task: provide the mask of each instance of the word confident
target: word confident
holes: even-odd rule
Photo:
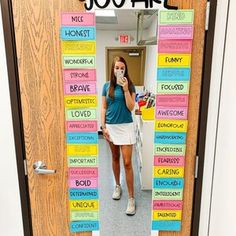
[[[106,0],[105,3],[102,0],[103,5],[100,4],[99,1],[99,0],[78,0],[81,2],[84,2],[84,5],[86,10],[90,10],[94,7],[94,3],[96,7],[99,8],[103,9],[109,6],[109,5],[111,1],[116,8],[121,8],[124,6],[125,2],[125,0],[118,0],[118,4],[116,0]],[[170,6],[168,3],[168,0],[164,0],[164,4],[162,0],[130,0],[130,1],[132,4],[132,8],[135,8],[135,4],[138,3],[142,2],[145,4],[145,8],[153,8],[153,3],[159,4],[160,5],[164,5],[164,7],[164,8],[169,9],[173,9],[177,10],[178,8],[174,6]],[[86,4],[85,2],[86,1]]]

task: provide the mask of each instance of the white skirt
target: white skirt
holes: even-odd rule
[[[115,124],[106,124],[106,127],[108,131],[110,137],[110,141],[115,145],[131,145],[136,143],[136,141],[134,123],[132,122],[133,123]]]

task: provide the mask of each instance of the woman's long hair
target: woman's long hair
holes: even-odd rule
[[[118,56],[114,58],[113,61],[111,69],[110,80],[110,85],[109,92],[108,94],[110,98],[114,99],[114,92],[115,88],[117,85],[117,79],[114,73],[115,63],[117,62],[121,62],[125,64],[125,72],[124,77],[126,77],[128,81],[128,89],[131,95],[133,90],[132,91],[133,84],[128,74],[128,69],[127,64],[124,58],[119,56]]]

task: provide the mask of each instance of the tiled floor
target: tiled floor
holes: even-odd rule
[[[135,148],[134,150],[132,159],[133,161],[134,174],[135,188],[135,196],[137,209],[136,210],[136,215],[132,216],[127,216],[125,212],[127,204],[127,197],[128,197],[123,166],[123,163],[121,163],[121,184],[123,191],[121,199],[117,201],[113,200],[111,196],[113,191],[114,185],[114,180],[111,165],[111,156],[108,144],[106,142],[104,139],[100,138],[99,141],[99,182],[100,204],[100,220],[101,224],[100,231],[101,236],[149,236],[151,231],[150,227],[151,223],[151,191],[142,191],[140,188],[140,183],[138,175],[137,162],[135,159]]]

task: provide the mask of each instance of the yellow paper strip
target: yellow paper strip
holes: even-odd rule
[[[154,177],[157,178],[180,178],[184,177],[184,168],[182,167],[161,167],[155,166],[154,169]]]
[[[65,54],[82,54],[86,55],[87,54],[95,54],[96,52],[96,42],[94,41],[75,41],[61,41],[62,45],[62,53]]]
[[[94,156],[98,154],[98,145],[96,144],[93,145],[89,144],[78,145],[76,144],[74,145],[67,145],[67,156]]]
[[[95,95],[79,95],[75,96],[66,96],[64,97],[65,107],[68,108],[84,108],[93,107],[97,107],[97,96]]]
[[[88,210],[98,210],[99,208],[99,204],[97,200],[71,200],[69,201],[70,209],[71,210],[83,210],[81,211]]]
[[[188,121],[186,120],[156,120],[155,125],[155,130],[158,131],[175,132],[187,132],[187,127]]]
[[[154,210],[153,213],[153,220],[181,220],[182,218],[182,211],[180,210]]]
[[[190,67],[191,65],[191,54],[159,54],[158,59],[158,63],[157,67]]]

